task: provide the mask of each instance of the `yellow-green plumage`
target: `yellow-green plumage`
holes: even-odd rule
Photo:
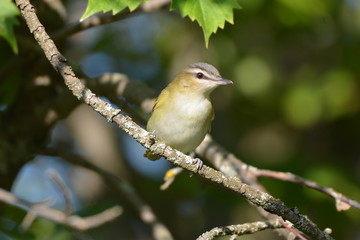
[[[186,154],[192,152],[202,141],[207,133],[210,131],[211,123],[214,117],[214,113],[212,105],[210,101],[210,93],[218,86],[232,83],[231,81],[222,78],[214,67],[205,63],[194,63],[185,68],[160,94],[157,99],[151,116],[147,125],[147,130],[154,133],[159,140],[172,147]],[[152,160],[156,160],[160,156],[152,155],[149,151],[144,155]]]

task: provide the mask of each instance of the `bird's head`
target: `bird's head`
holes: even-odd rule
[[[207,63],[198,62],[189,65],[180,72],[177,76],[173,83],[178,87],[175,88],[182,88],[183,90],[201,93],[201,94],[208,95],[217,87],[221,85],[225,85],[232,84],[232,81],[224,78],[220,75],[217,69],[213,66]]]

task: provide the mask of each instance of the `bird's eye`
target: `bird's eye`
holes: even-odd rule
[[[198,79],[202,79],[204,76],[204,74],[200,72],[198,72],[196,76],[197,76]]]

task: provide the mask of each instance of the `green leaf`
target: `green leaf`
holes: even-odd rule
[[[98,12],[105,12],[112,11],[114,15],[121,11],[127,7],[132,11],[136,9],[141,3],[145,1],[146,0],[88,0],[88,4],[85,12],[81,18],[81,21]]]
[[[19,15],[19,10],[11,0],[2,0],[2,2],[0,10],[0,37],[2,37],[6,39],[6,40],[10,45],[12,49],[15,53],[18,53],[18,49],[13,27],[18,24],[18,22],[16,18],[17,15]]]
[[[192,21],[196,20],[202,28],[203,30],[206,46],[207,48],[209,39],[212,33],[216,33],[217,29],[219,28],[223,29],[226,21],[233,24],[233,10],[241,8],[237,1],[238,0],[173,0],[171,6],[171,10],[179,10],[182,17],[188,16]]]

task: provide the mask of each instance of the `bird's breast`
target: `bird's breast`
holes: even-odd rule
[[[205,98],[194,99],[190,100],[184,96],[177,99],[171,99],[170,101],[163,103],[155,109],[148,123],[147,128],[150,131],[155,131],[155,135],[161,140],[172,147],[177,149],[185,153],[189,153],[195,149],[201,142],[204,138],[206,134],[210,129],[211,121],[213,117],[213,111],[212,106],[209,100]]]

